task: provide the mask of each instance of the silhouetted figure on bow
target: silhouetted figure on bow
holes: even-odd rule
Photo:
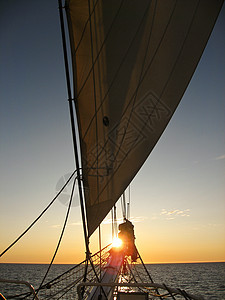
[[[123,242],[125,250],[125,254],[129,256],[131,256],[132,261],[136,262],[137,258],[137,252],[136,247],[134,242],[135,240],[134,230],[134,226],[130,221],[125,218],[125,222],[119,225],[119,232],[118,236]]]

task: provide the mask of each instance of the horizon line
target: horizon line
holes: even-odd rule
[[[145,262],[145,264],[190,264],[207,263],[225,263],[225,259],[224,261],[197,261],[189,262],[191,261],[185,262],[186,261],[182,262]],[[40,264],[45,265],[49,265],[49,263],[43,262],[0,262],[0,264],[36,264],[36,265]],[[53,265],[76,265],[81,263],[62,263],[58,262],[60,263],[53,263]]]

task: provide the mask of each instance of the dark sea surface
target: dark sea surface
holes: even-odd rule
[[[192,294],[200,294],[206,299],[225,299],[225,263],[220,262],[218,263],[194,263],[182,264],[156,264],[146,265],[154,281],[158,283],[164,283],[168,286],[183,289]],[[36,289],[38,286],[46,271],[48,266],[43,264],[0,264],[0,277],[3,278],[29,281]],[[65,265],[53,265],[49,275],[48,280],[52,279],[71,268],[73,265]],[[4,287],[4,284],[0,283],[0,292],[7,297],[7,295],[10,291]],[[16,292],[21,293],[20,289]]]

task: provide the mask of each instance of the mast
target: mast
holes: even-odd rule
[[[87,233],[87,228],[85,215],[84,198],[83,200],[82,186],[81,179],[80,166],[78,154],[76,131],[73,107],[73,103],[74,99],[72,97],[70,80],[70,76],[68,62],[67,50],[64,24],[63,11],[62,0],[58,0],[60,19],[61,30],[63,47],[64,60],[66,76],[67,89],[69,106],[70,117],[72,133],[73,145],[75,161],[77,173],[78,186],[79,194],[81,209],[83,228],[84,235],[86,250],[86,254],[87,258],[90,258],[89,243],[89,239]]]

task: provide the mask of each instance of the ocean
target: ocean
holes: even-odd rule
[[[219,300],[225,299],[225,262],[220,262],[216,263],[190,263],[168,264],[150,264],[146,265],[154,281],[158,283],[164,283],[168,286],[179,288],[183,289],[193,294],[202,295],[206,300],[211,299]],[[36,288],[37,288],[46,271],[48,266],[44,264],[4,264],[0,264],[0,277],[3,278],[28,281]],[[74,265],[57,264],[52,266],[48,279],[50,280],[69,269]],[[0,283],[0,291],[7,299],[7,294],[9,293],[9,289],[5,289],[4,284]],[[22,292],[14,287],[14,292]]]

